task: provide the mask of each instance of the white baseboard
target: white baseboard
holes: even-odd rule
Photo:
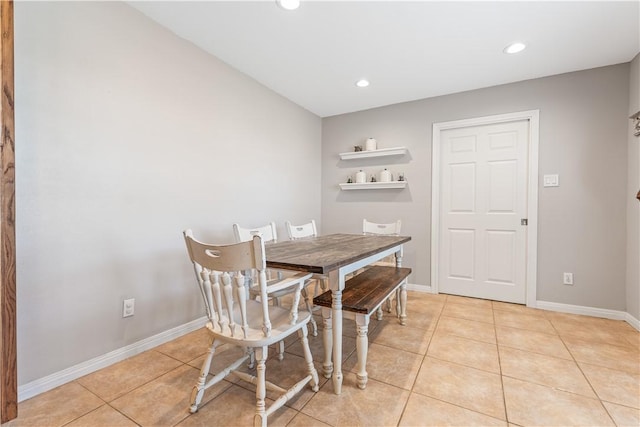
[[[637,330],[640,332],[640,320],[634,317],[630,314],[629,313],[625,313],[625,318],[624,320]]]
[[[407,290],[425,293],[434,293],[432,287],[430,286],[421,285],[417,284],[412,284],[408,283],[407,286]]]
[[[640,331],[640,322],[627,312],[622,311],[583,306],[572,305],[560,303],[541,301],[536,301],[536,308],[552,311],[574,314],[585,315],[616,320],[623,320],[630,324],[631,326]]]
[[[47,376],[18,387],[18,402],[25,400],[86,375],[138,354],[179,337],[202,327],[206,324],[206,316],[185,324],[171,329],[129,345]]]
[[[640,331],[640,320],[639,320],[627,312],[621,311],[574,305],[543,301],[536,301],[536,308],[545,310],[561,312],[573,314],[585,315],[616,320],[624,320],[637,330]],[[435,293],[431,285],[407,284],[407,290],[426,293]]]

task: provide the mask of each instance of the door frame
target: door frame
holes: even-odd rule
[[[525,120],[529,120],[529,135],[527,185],[527,214],[528,222],[526,236],[526,274],[525,279],[526,305],[535,309],[537,296],[537,236],[538,220],[537,216],[538,206],[538,157],[539,135],[539,110],[524,111],[437,123],[433,123],[432,144],[432,177],[431,218],[431,291],[439,294],[439,283],[440,217],[441,154],[441,132],[445,130]]]
[[[16,252],[15,229],[15,161],[14,82],[14,14],[13,1],[2,0],[0,4],[0,84],[2,88],[0,99],[0,126],[1,130],[0,143],[0,243],[1,249],[0,254],[0,422],[4,423],[17,417],[17,341],[16,318]]]

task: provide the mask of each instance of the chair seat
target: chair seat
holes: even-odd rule
[[[280,298],[289,295],[293,292],[289,289],[283,289],[276,291],[269,291],[267,295],[271,298]],[[249,286],[249,290],[251,298],[254,299],[260,296],[260,288],[258,284],[253,284]],[[267,286],[271,285],[276,284],[283,279],[271,279],[267,281]],[[305,287],[308,280],[308,278],[305,282]]]
[[[259,347],[272,345],[287,336],[306,325],[310,319],[311,315],[308,311],[302,311],[298,312],[298,318],[296,324],[291,324],[290,319],[290,310],[279,306],[269,305],[267,306],[272,327],[270,337],[265,337],[262,328],[263,321],[262,312],[262,305],[259,301],[253,300],[246,300],[248,319],[247,317],[248,328],[246,332],[246,337],[242,338],[240,334],[242,329],[240,324],[236,322],[235,329],[236,333],[233,337],[229,336],[229,328],[227,324],[222,332],[219,323],[207,322],[206,326],[210,333],[217,339],[237,345],[245,345],[249,347]],[[240,319],[240,309],[236,303],[233,312],[233,319]],[[226,318],[226,309],[223,314]]]

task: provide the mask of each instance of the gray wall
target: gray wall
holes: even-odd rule
[[[189,226],[201,239],[232,243],[232,222],[254,227],[275,220],[284,236],[284,221],[320,220],[320,154],[321,120],[164,29],[126,4],[113,2],[15,2],[16,101],[16,174],[18,317],[18,377],[21,385],[202,317],[203,312],[180,232]],[[133,318],[121,319],[123,298],[136,298],[136,314]]]
[[[628,187],[626,196],[627,202],[627,285],[626,293],[627,297],[627,311],[636,319],[640,319],[640,202],[634,198],[640,188],[640,137],[633,136],[634,122],[630,120],[628,136]],[[630,116],[640,111],[640,54],[631,62],[630,71],[629,108],[628,112]]]
[[[537,300],[625,311],[627,186],[627,152],[629,63],[572,73],[357,112],[323,119],[322,176],[322,206],[323,232],[359,232],[363,217],[379,223],[402,218],[403,232],[413,237],[406,249],[406,265],[414,269],[412,282],[419,285],[430,285],[431,134],[433,123],[535,109],[540,109],[539,171],[541,181],[544,174],[559,173],[560,187],[544,189],[539,182],[538,270]],[[393,170],[406,172],[409,188],[402,190],[340,192],[338,185],[359,168],[361,164],[374,172],[387,165]],[[339,160],[338,153],[352,150],[352,146],[363,142],[366,137],[376,137],[379,147],[407,146],[410,156],[389,161],[385,158],[356,164]],[[562,285],[562,272],[573,272],[575,286]]]

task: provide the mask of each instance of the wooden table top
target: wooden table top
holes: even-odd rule
[[[316,237],[297,240],[292,240],[266,245],[266,265],[271,268],[313,272],[317,274],[328,274],[328,272],[360,260],[374,254],[410,241],[411,237],[405,236],[346,234],[331,234]]]

